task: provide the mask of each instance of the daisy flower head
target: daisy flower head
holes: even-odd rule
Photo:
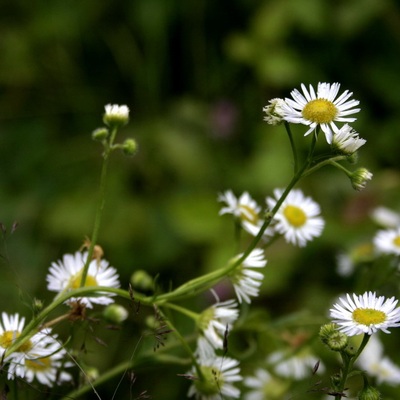
[[[347,90],[337,97],[340,87],[340,83],[318,83],[317,93],[310,84],[309,91],[304,84],[301,83],[302,93],[295,88],[291,93],[292,99],[286,98],[282,106],[284,113],[284,120],[290,123],[302,124],[310,127],[304,136],[309,134],[319,126],[320,126],[325,135],[328,144],[332,144],[332,138],[334,133],[332,130],[336,127],[335,122],[352,122],[357,119],[347,116],[360,112],[360,108],[355,108],[360,102],[350,98],[353,94]]]
[[[320,236],[324,227],[324,221],[320,215],[320,206],[310,198],[305,196],[302,191],[298,189],[293,189],[288,195],[273,218],[274,230],[283,235],[288,243],[304,247],[307,241],[310,241],[314,238]],[[283,190],[279,189],[274,189],[274,198],[269,197],[266,199],[268,207],[273,210],[278,200],[283,195]]]
[[[400,227],[395,229],[391,229],[383,230],[378,231],[373,240],[376,249],[381,253],[387,254],[400,255]]]
[[[335,126],[332,127],[334,132],[332,143],[332,148],[337,152],[341,154],[350,155],[354,153],[362,146],[366,143],[365,139],[360,138],[357,132],[347,124],[345,124],[339,129]]]
[[[126,105],[108,104],[105,107],[105,113],[103,117],[103,121],[107,126],[112,127],[121,126],[127,124],[129,120],[129,109]]]
[[[215,356],[197,360],[202,374],[202,377],[197,376],[197,372],[194,366],[189,373],[193,378],[193,383],[189,389],[188,393],[188,397],[195,396],[196,399],[201,400],[219,400],[223,398],[231,399],[240,397],[240,390],[232,384],[235,382],[241,381],[239,362],[231,358]]]
[[[64,362],[66,356],[66,352],[54,337],[50,336],[50,330],[41,331],[36,346],[33,346],[29,354],[18,362],[14,358],[10,364],[9,375],[14,376],[22,376],[26,381],[31,383],[35,379],[42,384],[51,387],[55,385],[72,380],[72,375],[62,369],[75,365],[71,362]]]
[[[228,300],[223,302],[220,302],[208,308],[201,313],[197,322],[197,325],[201,332],[198,342],[198,349],[204,353],[210,353],[209,349],[211,348],[214,353],[214,349],[223,349],[223,339],[226,329],[230,330],[233,324],[239,316],[238,303],[234,300]],[[208,343],[211,346],[207,346]]]
[[[400,224],[400,214],[393,210],[383,206],[379,206],[374,209],[373,210],[370,215],[373,221],[383,227],[388,228],[397,228]]]
[[[381,329],[384,333],[390,333],[388,328],[396,327],[400,326],[400,308],[396,306],[398,302],[394,297],[387,299],[383,296],[377,297],[376,293],[370,292],[366,292],[362,295],[355,295],[351,297],[348,293],[345,299],[339,298],[340,303],[336,303],[330,311],[330,314],[334,322],[339,326],[339,330],[349,336],[361,334],[366,334],[371,335]]]
[[[270,103],[263,108],[263,112],[265,113],[264,119],[268,124],[273,125],[278,125],[280,124],[285,120],[283,119],[284,115],[284,110],[283,108],[284,100],[280,98],[276,98],[268,101]]]
[[[86,252],[77,252],[74,254],[67,254],[63,256],[63,259],[52,263],[47,276],[48,290],[58,292],[65,292],[72,289],[76,289],[80,287],[81,280],[84,266],[86,262],[88,253]],[[98,260],[94,259],[90,262],[85,284],[85,287],[108,287],[117,288],[120,286],[117,272],[115,268],[111,267],[107,261],[103,259]],[[94,304],[108,305],[113,302],[112,293],[97,293],[96,296],[77,298],[72,298],[67,301],[69,303],[76,303],[78,300],[88,308],[92,308]]]
[[[244,192],[238,199],[231,190],[228,190],[218,196],[218,201],[225,203],[225,206],[221,208],[219,215],[228,214],[234,215],[240,223],[241,227],[253,236],[257,235],[263,223],[260,217],[261,209],[255,200],[250,196],[248,192]],[[271,235],[271,230],[267,229],[263,235]]]
[[[257,297],[259,294],[259,289],[262,283],[264,277],[263,273],[253,270],[255,268],[263,268],[266,266],[267,262],[264,257],[264,252],[260,249],[254,249],[242,263],[237,266],[229,275],[239,302],[251,303],[250,297]],[[234,263],[244,255],[242,253],[231,260],[231,263]]]

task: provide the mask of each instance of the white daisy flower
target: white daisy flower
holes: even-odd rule
[[[400,307],[396,307],[398,301],[394,297],[385,300],[384,296],[377,297],[375,292],[367,292],[362,295],[353,294],[353,296],[347,295],[347,300],[339,298],[341,304],[337,303],[330,310],[330,314],[334,322],[339,325],[339,330],[349,336],[361,334],[372,334],[380,330],[386,333],[390,333],[388,328],[400,326]]]
[[[378,340],[377,335],[373,335],[369,340],[367,345],[360,355],[357,361],[358,366],[372,376],[376,378],[378,384],[386,383],[393,386],[397,386],[400,382],[400,369],[391,359],[384,355],[383,346],[379,339]]]
[[[274,125],[278,125],[280,124],[285,120],[283,119],[284,115],[284,110],[283,108],[284,100],[280,98],[274,98],[276,99],[269,100],[270,105],[266,105],[263,109],[263,113],[264,111],[266,115],[265,114],[264,121],[265,121],[269,124]]]
[[[215,349],[223,349],[223,338],[227,329],[231,331],[232,324],[235,322],[239,315],[238,305],[235,300],[229,300],[222,302],[220,302],[208,308],[200,314],[197,324],[201,332],[201,336],[199,338],[198,346],[202,351],[204,353],[210,353],[207,347],[207,341],[211,348],[213,353]]]
[[[259,289],[262,283],[264,277],[263,273],[251,269],[254,268],[263,268],[266,266],[267,262],[264,257],[264,252],[260,249],[254,249],[248,256],[243,263],[238,265],[229,275],[239,302],[251,303],[250,297],[257,297],[259,294]],[[230,261],[234,264],[243,254],[240,254]]]
[[[346,155],[350,155],[354,153],[362,146],[366,143],[365,139],[360,138],[357,132],[346,123],[342,128],[338,129],[336,126],[332,126],[334,133],[332,143],[332,148],[339,153],[345,154]]]
[[[274,376],[264,369],[260,368],[255,370],[254,376],[245,377],[243,382],[245,386],[251,390],[244,395],[244,400],[289,400],[292,398],[289,387],[290,383]]]
[[[324,366],[307,348],[294,353],[285,351],[276,351],[269,356],[267,360],[273,367],[276,374],[282,377],[289,378],[296,380],[301,380],[312,375],[313,370],[318,362],[319,362],[317,373],[322,373],[326,370]]]
[[[336,97],[339,91],[340,83],[318,83],[317,94],[311,84],[308,91],[304,84],[301,84],[303,94],[296,89],[291,92],[292,99],[286,98],[282,106],[284,113],[284,119],[290,123],[303,124],[309,126],[309,130],[304,135],[310,134],[319,125],[325,134],[327,142],[331,145],[333,133],[332,130],[335,125],[336,128],[335,122],[353,122],[357,118],[350,118],[346,116],[359,112],[360,108],[355,108],[360,102],[354,99],[348,100],[353,94],[347,90],[337,98]]]
[[[320,236],[324,226],[324,220],[319,216],[320,212],[320,206],[309,197],[304,196],[303,192],[299,189],[295,189],[290,192],[273,218],[275,232],[276,231],[283,234],[287,242],[303,247],[307,244],[305,243],[316,237]],[[268,207],[271,209],[276,205],[277,201],[283,194],[283,190],[275,188],[274,193],[275,199],[269,197],[266,199]]]
[[[400,255],[400,226],[395,229],[391,229],[383,230],[378,231],[376,235],[373,240],[374,245],[378,251],[385,254],[389,254]]]
[[[63,255],[63,261],[53,262],[50,268],[46,279],[48,283],[47,287],[49,291],[62,292],[74,289],[79,288],[82,276],[83,268],[87,259],[87,252],[76,252],[74,255],[70,254]],[[97,287],[101,286],[117,288],[120,286],[116,269],[110,266],[108,262],[104,259],[98,260],[93,259],[90,263],[86,280],[85,287]],[[99,304],[106,305],[115,301],[110,297],[114,295],[110,293],[97,293],[96,296],[79,298],[79,299],[87,308],[92,308],[94,304]],[[76,302],[78,298],[71,298],[68,303]]]
[[[232,399],[233,398],[239,398],[241,391],[232,384],[235,382],[241,381],[239,362],[233,359],[225,357],[215,357],[203,359],[199,359],[199,365],[204,379],[198,376],[194,366],[188,374],[193,377],[193,383],[189,389],[188,393],[188,397],[195,396],[196,399],[203,400],[220,400],[222,398]]]
[[[228,214],[234,215],[238,220],[243,229],[255,237],[257,235],[263,223],[262,219],[260,217],[261,209],[255,200],[254,201],[248,192],[244,192],[238,199],[231,190],[227,190],[225,193],[219,194],[218,201],[223,202],[227,205],[221,208],[219,215]],[[271,235],[271,229],[267,229],[264,233],[264,235]]]
[[[111,126],[116,126],[125,125],[129,120],[129,109],[126,105],[108,104],[105,107],[105,113],[103,117],[103,121],[106,125]]]
[[[10,381],[16,377],[21,377],[26,379],[31,383],[35,375],[40,382],[50,386],[54,383],[58,368],[62,365],[58,360],[64,356],[65,350],[61,350],[61,355],[55,354],[61,346],[57,342],[51,335],[50,329],[44,329],[31,337],[12,353],[4,359],[4,363],[9,363],[7,377]],[[2,313],[2,319],[0,325],[0,350],[3,354],[13,343],[20,335],[24,327],[25,319],[17,314],[9,316],[5,313]],[[64,381],[70,375],[62,372],[59,376],[60,381]]]

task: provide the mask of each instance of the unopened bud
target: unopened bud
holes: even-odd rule
[[[153,279],[146,271],[142,270],[136,270],[131,276],[130,281],[133,287],[138,290],[140,291],[144,291],[153,290],[154,286]]]
[[[125,155],[130,156],[131,156],[135,154],[137,150],[137,144],[135,140],[133,139],[126,139],[122,146],[122,150]]]
[[[369,385],[365,387],[359,392],[358,397],[359,400],[380,400],[381,398],[380,392],[375,388]]]
[[[93,131],[92,134],[92,139],[96,141],[100,141],[100,142],[108,138],[109,133],[108,129],[103,127],[104,128],[99,128]]]
[[[112,323],[119,324],[126,320],[128,316],[128,312],[123,306],[116,304],[111,304],[104,309],[103,314],[104,318],[110,322]]]
[[[337,325],[333,323],[329,323],[321,327],[319,335],[323,343],[325,343],[331,350],[336,351],[341,351],[345,349],[348,343],[348,336],[343,333],[337,330]]]

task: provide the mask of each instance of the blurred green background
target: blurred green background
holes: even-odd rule
[[[218,217],[217,193],[230,188],[238,195],[247,189],[261,205],[274,188],[283,186],[291,179],[291,151],[283,128],[263,124],[262,108],[270,98],[287,96],[302,83],[339,82],[361,102],[362,111],[353,126],[368,143],[360,150],[360,164],[374,172],[374,179],[362,193],[355,193],[346,177],[337,170],[325,169],[302,182],[302,189],[320,203],[327,223],[323,236],[301,251],[280,241],[268,252],[268,270],[259,302],[273,317],[304,308],[324,317],[332,297],[355,286],[353,281],[344,281],[334,273],[336,253],[358,242],[372,237],[376,229],[367,216],[374,206],[383,204],[400,211],[399,200],[400,77],[400,7],[395,0],[285,0],[275,1],[245,0],[217,1],[141,0],[91,1],[58,0],[25,2],[18,0],[3,5],[0,19],[0,220],[4,225],[1,253],[0,309],[9,313],[20,312],[29,318],[31,300],[34,296],[48,303],[53,296],[45,290],[45,276],[51,262],[79,249],[85,235],[91,234],[96,203],[101,162],[101,146],[91,140],[90,131],[102,125],[101,118],[106,103],[127,104],[131,110],[131,123],[120,132],[119,140],[133,136],[139,144],[139,152],[133,159],[113,154],[106,205],[99,241],[109,262],[118,269],[124,289],[132,272],[139,268],[159,277],[159,284],[166,290],[221,265],[236,252],[231,219]],[[177,399],[187,391],[188,383],[175,377],[186,368],[145,373],[133,386],[134,394],[151,387],[154,398]],[[104,351],[98,364],[102,370],[134,348],[139,336],[141,322],[131,318],[121,333],[100,333],[120,345]],[[101,388],[102,398],[110,398],[117,381]],[[305,150],[311,137],[302,138],[303,127],[293,128]],[[326,150],[326,144],[320,139],[318,152]],[[19,221],[18,229],[11,234],[12,222]],[[130,383],[126,381],[120,393],[127,393]]]

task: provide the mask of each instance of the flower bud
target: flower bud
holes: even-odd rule
[[[337,330],[337,325],[333,323],[329,323],[322,326],[319,334],[322,341],[324,343],[333,351],[341,351],[345,349],[348,343],[348,336],[343,333]]]
[[[370,172],[365,168],[359,168],[350,175],[351,183],[354,189],[358,191],[360,191],[364,189],[368,181],[372,179],[373,174]]]
[[[108,138],[109,133],[108,129],[104,127],[100,128],[98,128],[92,132],[92,139],[96,141],[100,141],[100,142]]]
[[[105,113],[103,117],[103,121],[107,126],[112,127],[117,127],[122,126],[127,124],[129,120],[129,108],[125,105],[119,105],[115,104],[113,105],[109,104],[105,106]]]
[[[358,397],[359,400],[380,400],[381,398],[380,392],[375,388],[369,385],[365,387],[359,392]]]
[[[133,139],[126,139],[122,146],[122,150],[125,155],[130,156],[134,155],[137,150],[137,144],[135,140]]]
[[[128,311],[122,306],[117,304],[113,304],[109,305],[104,309],[103,314],[104,318],[111,323],[118,324],[122,323],[123,321],[127,319],[128,315]]]
[[[142,270],[136,270],[131,276],[130,281],[133,287],[138,290],[140,291],[144,291],[153,290],[154,285],[153,280],[153,279],[146,271]]]

